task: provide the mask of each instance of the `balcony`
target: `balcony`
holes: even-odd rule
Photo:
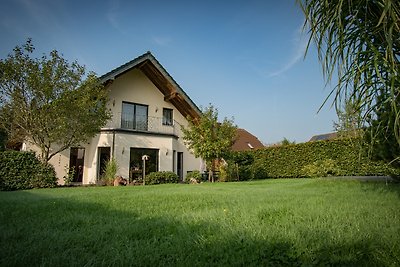
[[[122,130],[130,132],[154,133],[161,134],[165,134],[179,136],[181,132],[181,125],[174,120],[169,122],[164,119],[160,117],[138,116],[134,117],[133,114],[125,113],[117,113],[119,114],[114,114],[112,120],[107,123],[103,130]]]

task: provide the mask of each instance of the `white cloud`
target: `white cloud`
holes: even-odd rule
[[[152,39],[152,41],[156,44],[160,46],[167,46],[172,42],[172,38],[171,38],[167,36],[153,36]]]
[[[61,27],[59,23],[60,13],[62,10],[61,2],[53,1],[44,1],[22,0],[18,0],[18,2],[22,8],[26,13],[27,17],[32,19],[33,22],[37,24],[38,27],[45,29],[53,28],[60,29]],[[25,21],[26,17],[24,20]]]
[[[299,62],[304,56],[308,41],[304,36],[302,32],[302,27],[300,27],[294,32],[294,37],[292,41],[293,46],[293,50],[291,58],[286,62],[287,63],[277,70],[269,73],[268,76],[270,77],[274,77],[279,76],[289,70]]]
[[[126,31],[121,28],[118,18],[119,16],[118,12],[120,8],[120,1],[118,0],[113,0],[109,1],[110,8],[106,14],[107,21],[111,24],[110,25],[120,33],[124,35],[127,35]]]

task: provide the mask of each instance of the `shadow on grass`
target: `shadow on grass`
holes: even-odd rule
[[[400,183],[397,181],[391,181],[386,183],[383,181],[362,181],[361,184],[362,185],[364,190],[367,191],[371,191],[379,193],[393,193],[399,197],[400,199]]]
[[[376,266],[383,265],[368,244],[357,243],[335,246],[328,244],[324,247],[316,249],[312,247],[298,248],[287,240],[259,239],[243,231],[227,231],[218,225],[200,221],[186,223],[169,216],[143,215],[128,211],[120,211],[115,209],[118,205],[103,205],[63,198],[44,196],[38,193],[22,192],[7,192],[8,196],[0,198],[2,209],[0,216],[0,236],[1,266],[157,266],[161,265],[200,266],[233,266],[237,265],[266,266],[334,265],[357,266]]]

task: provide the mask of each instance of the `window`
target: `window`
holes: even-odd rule
[[[158,167],[159,151],[158,149],[134,148],[130,148],[130,164],[129,162],[130,173],[129,175],[131,180],[140,179],[142,178],[143,170],[143,163],[142,156],[145,155],[149,156],[149,158],[146,162],[146,175],[152,172],[154,172],[158,171]]]
[[[73,182],[77,182],[81,183],[83,179],[84,163],[84,159],[85,149],[83,148],[71,148],[70,151],[70,157],[69,170],[73,175]]]
[[[110,159],[111,152],[111,148],[109,147],[98,147],[98,175],[98,179],[102,178],[103,174],[104,174],[106,165],[107,163]]]
[[[173,124],[173,111],[172,109],[164,108],[163,109],[163,125],[172,126]]]
[[[131,103],[123,102],[122,105],[121,124],[121,128],[147,131],[148,123],[148,107],[147,105],[143,105]]]

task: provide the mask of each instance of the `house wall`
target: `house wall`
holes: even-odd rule
[[[113,83],[109,86],[109,96],[110,100],[108,104],[113,116],[104,128],[107,130],[100,133],[86,143],[79,146],[85,148],[83,180],[83,184],[96,183],[98,174],[98,147],[110,147],[112,156],[114,156],[120,168],[116,174],[128,179],[129,174],[130,148],[150,148],[159,149],[159,165],[158,167],[160,171],[176,171],[176,165],[177,161],[173,159],[174,155],[173,151],[179,152],[183,152],[183,172],[184,177],[188,171],[199,170],[201,161],[188,151],[181,137],[180,125],[187,126],[188,123],[186,119],[171,103],[164,101],[164,96],[154,84],[140,70],[134,69],[116,78]],[[114,131],[113,129],[120,128],[122,105],[123,101],[144,105],[148,105],[148,117],[160,117],[160,124],[163,113],[163,108],[173,109],[173,117],[175,121],[176,136],[168,135],[145,134],[136,132],[128,132]],[[63,178],[66,174],[66,169],[69,165],[70,153],[70,148],[53,157],[50,162],[55,168],[59,183],[64,184]],[[27,149],[38,151],[32,144],[27,144]]]
[[[69,166],[69,161],[70,149],[67,149],[57,154],[50,159],[49,163],[54,166],[55,171],[58,179],[58,184],[64,184],[64,180],[63,178],[67,173],[67,171],[66,171]],[[40,148],[28,140],[24,143],[24,144],[22,148],[23,151],[30,151],[35,152],[38,157],[41,153]],[[59,147],[55,146],[53,148],[54,150],[59,149],[57,148]]]
[[[120,121],[123,101],[135,103],[137,104],[148,105],[148,117],[162,117],[163,108],[167,108],[174,109],[174,119],[179,119],[182,123],[182,117],[186,122],[186,120],[176,109],[171,103],[164,101],[164,96],[154,84],[138,69],[134,69],[118,77],[110,86],[109,89],[110,90],[109,95],[110,99],[109,106],[112,112],[113,116],[112,120],[106,126],[114,127],[120,125]]]
[[[173,151],[183,152],[184,176],[188,171],[199,170],[201,161],[188,151],[181,138],[182,134],[180,130],[180,126],[188,126],[188,121],[170,102],[164,101],[164,96],[156,86],[138,69],[134,69],[115,79],[109,88],[110,104],[110,109],[114,115],[108,126],[115,127],[120,127],[120,115],[122,111],[122,101],[145,105],[148,105],[148,116],[162,118],[163,108],[173,109],[173,117],[176,123],[175,127],[176,133],[179,137],[178,139],[170,136],[153,136],[123,133],[117,133],[115,137],[115,155],[118,162],[120,161],[120,175],[127,177],[129,173],[129,151],[130,147],[145,148],[155,148],[160,149],[159,171],[172,171]],[[122,156],[123,149],[125,156]]]

